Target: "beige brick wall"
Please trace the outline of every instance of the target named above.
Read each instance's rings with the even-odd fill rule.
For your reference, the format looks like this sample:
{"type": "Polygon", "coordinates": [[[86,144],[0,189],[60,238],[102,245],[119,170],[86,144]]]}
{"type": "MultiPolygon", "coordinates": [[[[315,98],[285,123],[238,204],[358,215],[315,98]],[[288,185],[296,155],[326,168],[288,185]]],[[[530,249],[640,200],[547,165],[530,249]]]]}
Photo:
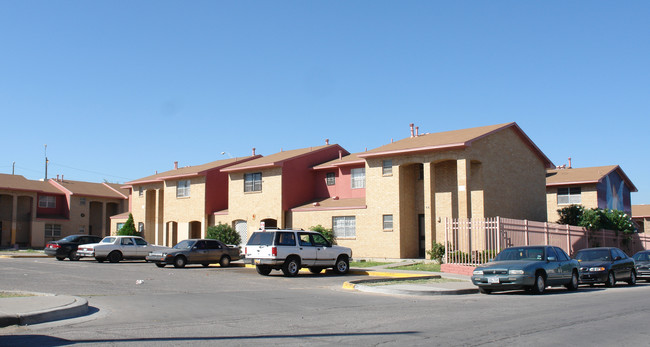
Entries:
{"type": "MultiPolygon", "coordinates": [[[[558,186],[546,187],[547,217],[549,222],[557,222],[559,219],[558,209],[569,206],[568,204],[558,205],[557,198],[558,186]]],[[[590,184],[586,185],[581,185],[581,202],[579,205],[589,209],[598,207],[598,200],[596,184],[590,184]]],[[[575,185],[571,185],[571,187],[575,187],[575,185]]]]}
{"type": "Polygon", "coordinates": [[[285,227],[284,214],[282,210],[282,183],[281,168],[272,168],[268,169],[248,172],[262,172],[262,192],[244,192],[244,173],[240,172],[229,173],[229,195],[228,214],[215,216],[215,223],[221,223],[230,225],[237,220],[243,220],[247,222],[248,236],[254,231],[259,229],[260,221],[267,219],[276,219],[278,227],[285,227]]]}
{"type": "Polygon", "coordinates": [[[201,222],[201,237],[205,237],[207,229],[207,218],[205,210],[206,185],[204,176],[189,178],[182,180],[190,180],[190,197],[177,197],[177,185],[180,180],[175,180],[165,181],[164,196],[163,223],[173,221],[178,223],[178,241],[190,238],[190,222],[201,222]]]}

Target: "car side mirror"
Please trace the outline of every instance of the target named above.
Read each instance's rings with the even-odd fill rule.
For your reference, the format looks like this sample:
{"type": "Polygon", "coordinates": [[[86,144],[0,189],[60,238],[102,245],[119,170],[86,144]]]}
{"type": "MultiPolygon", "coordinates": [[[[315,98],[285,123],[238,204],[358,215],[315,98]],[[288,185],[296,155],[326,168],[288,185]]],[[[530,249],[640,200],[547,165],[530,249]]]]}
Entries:
{"type": "Polygon", "coordinates": [[[556,261],[556,257],[552,256],[548,256],[550,257],[547,257],[547,259],[549,262],[553,262],[556,261]]]}
{"type": "Polygon", "coordinates": [[[199,248],[196,246],[194,246],[193,245],[192,250],[195,250],[199,248]]]}
{"type": "Polygon", "coordinates": [[[614,261],[617,261],[623,259],[619,256],[616,256],[614,259],[614,261]]]}

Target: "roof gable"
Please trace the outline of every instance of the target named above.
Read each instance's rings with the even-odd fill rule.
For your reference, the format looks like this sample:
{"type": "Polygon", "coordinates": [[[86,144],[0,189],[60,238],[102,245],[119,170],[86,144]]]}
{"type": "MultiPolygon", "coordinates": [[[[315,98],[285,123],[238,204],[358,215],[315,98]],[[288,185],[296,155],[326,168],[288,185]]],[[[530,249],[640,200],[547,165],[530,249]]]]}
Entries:
{"type": "Polygon", "coordinates": [[[618,165],[611,165],[606,166],[581,168],[557,169],[547,170],[546,179],[546,183],[547,187],[554,186],[587,184],[596,184],[598,183],[615,170],[624,181],[632,193],[638,191],[632,182],[618,165]]]}
{"type": "Polygon", "coordinates": [[[254,155],[256,156],[251,156],[239,158],[232,158],[214,161],[209,163],[193,166],[183,167],[167,171],[128,182],[125,184],[130,185],[141,184],[155,182],[160,182],[177,178],[179,179],[184,177],[197,176],[202,175],[211,170],[220,169],[234,165],[236,165],[263,157],[260,155],[254,155]]]}
{"type": "Polygon", "coordinates": [[[50,179],[49,183],[55,187],[60,188],[72,195],[90,196],[120,199],[125,199],[128,197],[112,187],[102,183],[85,182],[81,181],[62,180],[50,179]]]}
{"type": "Polygon", "coordinates": [[[337,144],[327,145],[278,152],[271,155],[262,157],[251,161],[226,168],[222,171],[226,172],[247,171],[247,170],[269,168],[282,166],[286,162],[292,160],[318,152],[326,149],[337,148],[341,151],[341,153],[346,155],[350,153],[337,144]]]}
{"type": "Polygon", "coordinates": [[[18,175],[0,174],[0,189],[14,190],[19,191],[29,191],[41,193],[58,194],[63,194],[63,192],[46,182],[34,180],[29,180],[22,176],[18,175]]]}
{"type": "Polygon", "coordinates": [[[330,169],[339,167],[344,166],[353,166],[358,165],[365,166],[365,159],[359,157],[359,153],[354,153],[317,165],[312,168],[315,170],[319,170],[330,169]]]}

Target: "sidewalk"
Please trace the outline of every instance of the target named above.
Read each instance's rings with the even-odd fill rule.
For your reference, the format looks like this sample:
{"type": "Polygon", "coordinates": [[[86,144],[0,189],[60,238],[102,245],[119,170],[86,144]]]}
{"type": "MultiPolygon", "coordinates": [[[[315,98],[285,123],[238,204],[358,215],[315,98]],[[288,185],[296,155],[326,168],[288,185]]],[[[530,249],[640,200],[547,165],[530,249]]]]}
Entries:
{"type": "Polygon", "coordinates": [[[448,273],[436,272],[414,271],[398,270],[392,269],[389,267],[403,265],[403,263],[392,264],[366,268],[350,268],[350,274],[365,275],[376,278],[349,281],[344,283],[343,288],[353,290],[376,293],[423,296],[434,295],[457,295],[478,293],[477,287],[473,285],[469,276],[448,273]],[[433,283],[405,283],[406,280],[429,279],[449,279],[449,282],[433,283]],[[378,282],[387,283],[394,282],[394,284],[370,285],[378,282]]]}
{"type": "Polygon", "coordinates": [[[43,293],[11,292],[5,291],[2,293],[14,293],[18,295],[31,295],[22,297],[10,297],[0,298],[0,327],[4,327],[12,325],[28,325],[76,317],[86,314],[88,311],[88,303],[86,299],[73,296],[48,294],[43,293]]]}

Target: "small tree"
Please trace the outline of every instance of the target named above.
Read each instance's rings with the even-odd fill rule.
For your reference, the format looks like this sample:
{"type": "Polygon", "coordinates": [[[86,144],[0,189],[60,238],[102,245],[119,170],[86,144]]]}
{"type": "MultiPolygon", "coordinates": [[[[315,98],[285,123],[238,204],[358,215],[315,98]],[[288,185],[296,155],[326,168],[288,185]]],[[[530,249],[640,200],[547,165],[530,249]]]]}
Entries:
{"type": "Polygon", "coordinates": [[[570,205],[570,206],[559,209],[557,211],[560,217],[558,221],[559,224],[566,224],[575,226],[579,225],[581,219],[584,213],[584,207],[580,205],[570,205]]]}
{"type": "Polygon", "coordinates": [[[326,228],[319,224],[319,225],[314,226],[310,227],[310,231],[315,231],[320,233],[331,243],[336,245],[336,241],[333,232],[333,230],[331,229],[326,228]]]}
{"type": "Polygon", "coordinates": [[[132,214],[130,212],[127,220],[123,226],[118,230],[117,235],[122,236],[140,236],[140,233],[136,230],[132,214]]]}
{"type": "Polygon", "coordinates": [[[432,248],[426,252],[430,257],[430,259],[435,260],[440,263],[442,263],[443,258],[445,254],[445,246],[444,244],[433,241],[432,244],[432,248]]]}
{"type": "Polygon", "coordinates": [[[226,244],[233,245],[238,245],[242,242],[241,237],[230,225],[220,223],[217,225],[208,227],[207,232],[206,238],[211,239],[215,239],[220,241],[226,244]]]}

